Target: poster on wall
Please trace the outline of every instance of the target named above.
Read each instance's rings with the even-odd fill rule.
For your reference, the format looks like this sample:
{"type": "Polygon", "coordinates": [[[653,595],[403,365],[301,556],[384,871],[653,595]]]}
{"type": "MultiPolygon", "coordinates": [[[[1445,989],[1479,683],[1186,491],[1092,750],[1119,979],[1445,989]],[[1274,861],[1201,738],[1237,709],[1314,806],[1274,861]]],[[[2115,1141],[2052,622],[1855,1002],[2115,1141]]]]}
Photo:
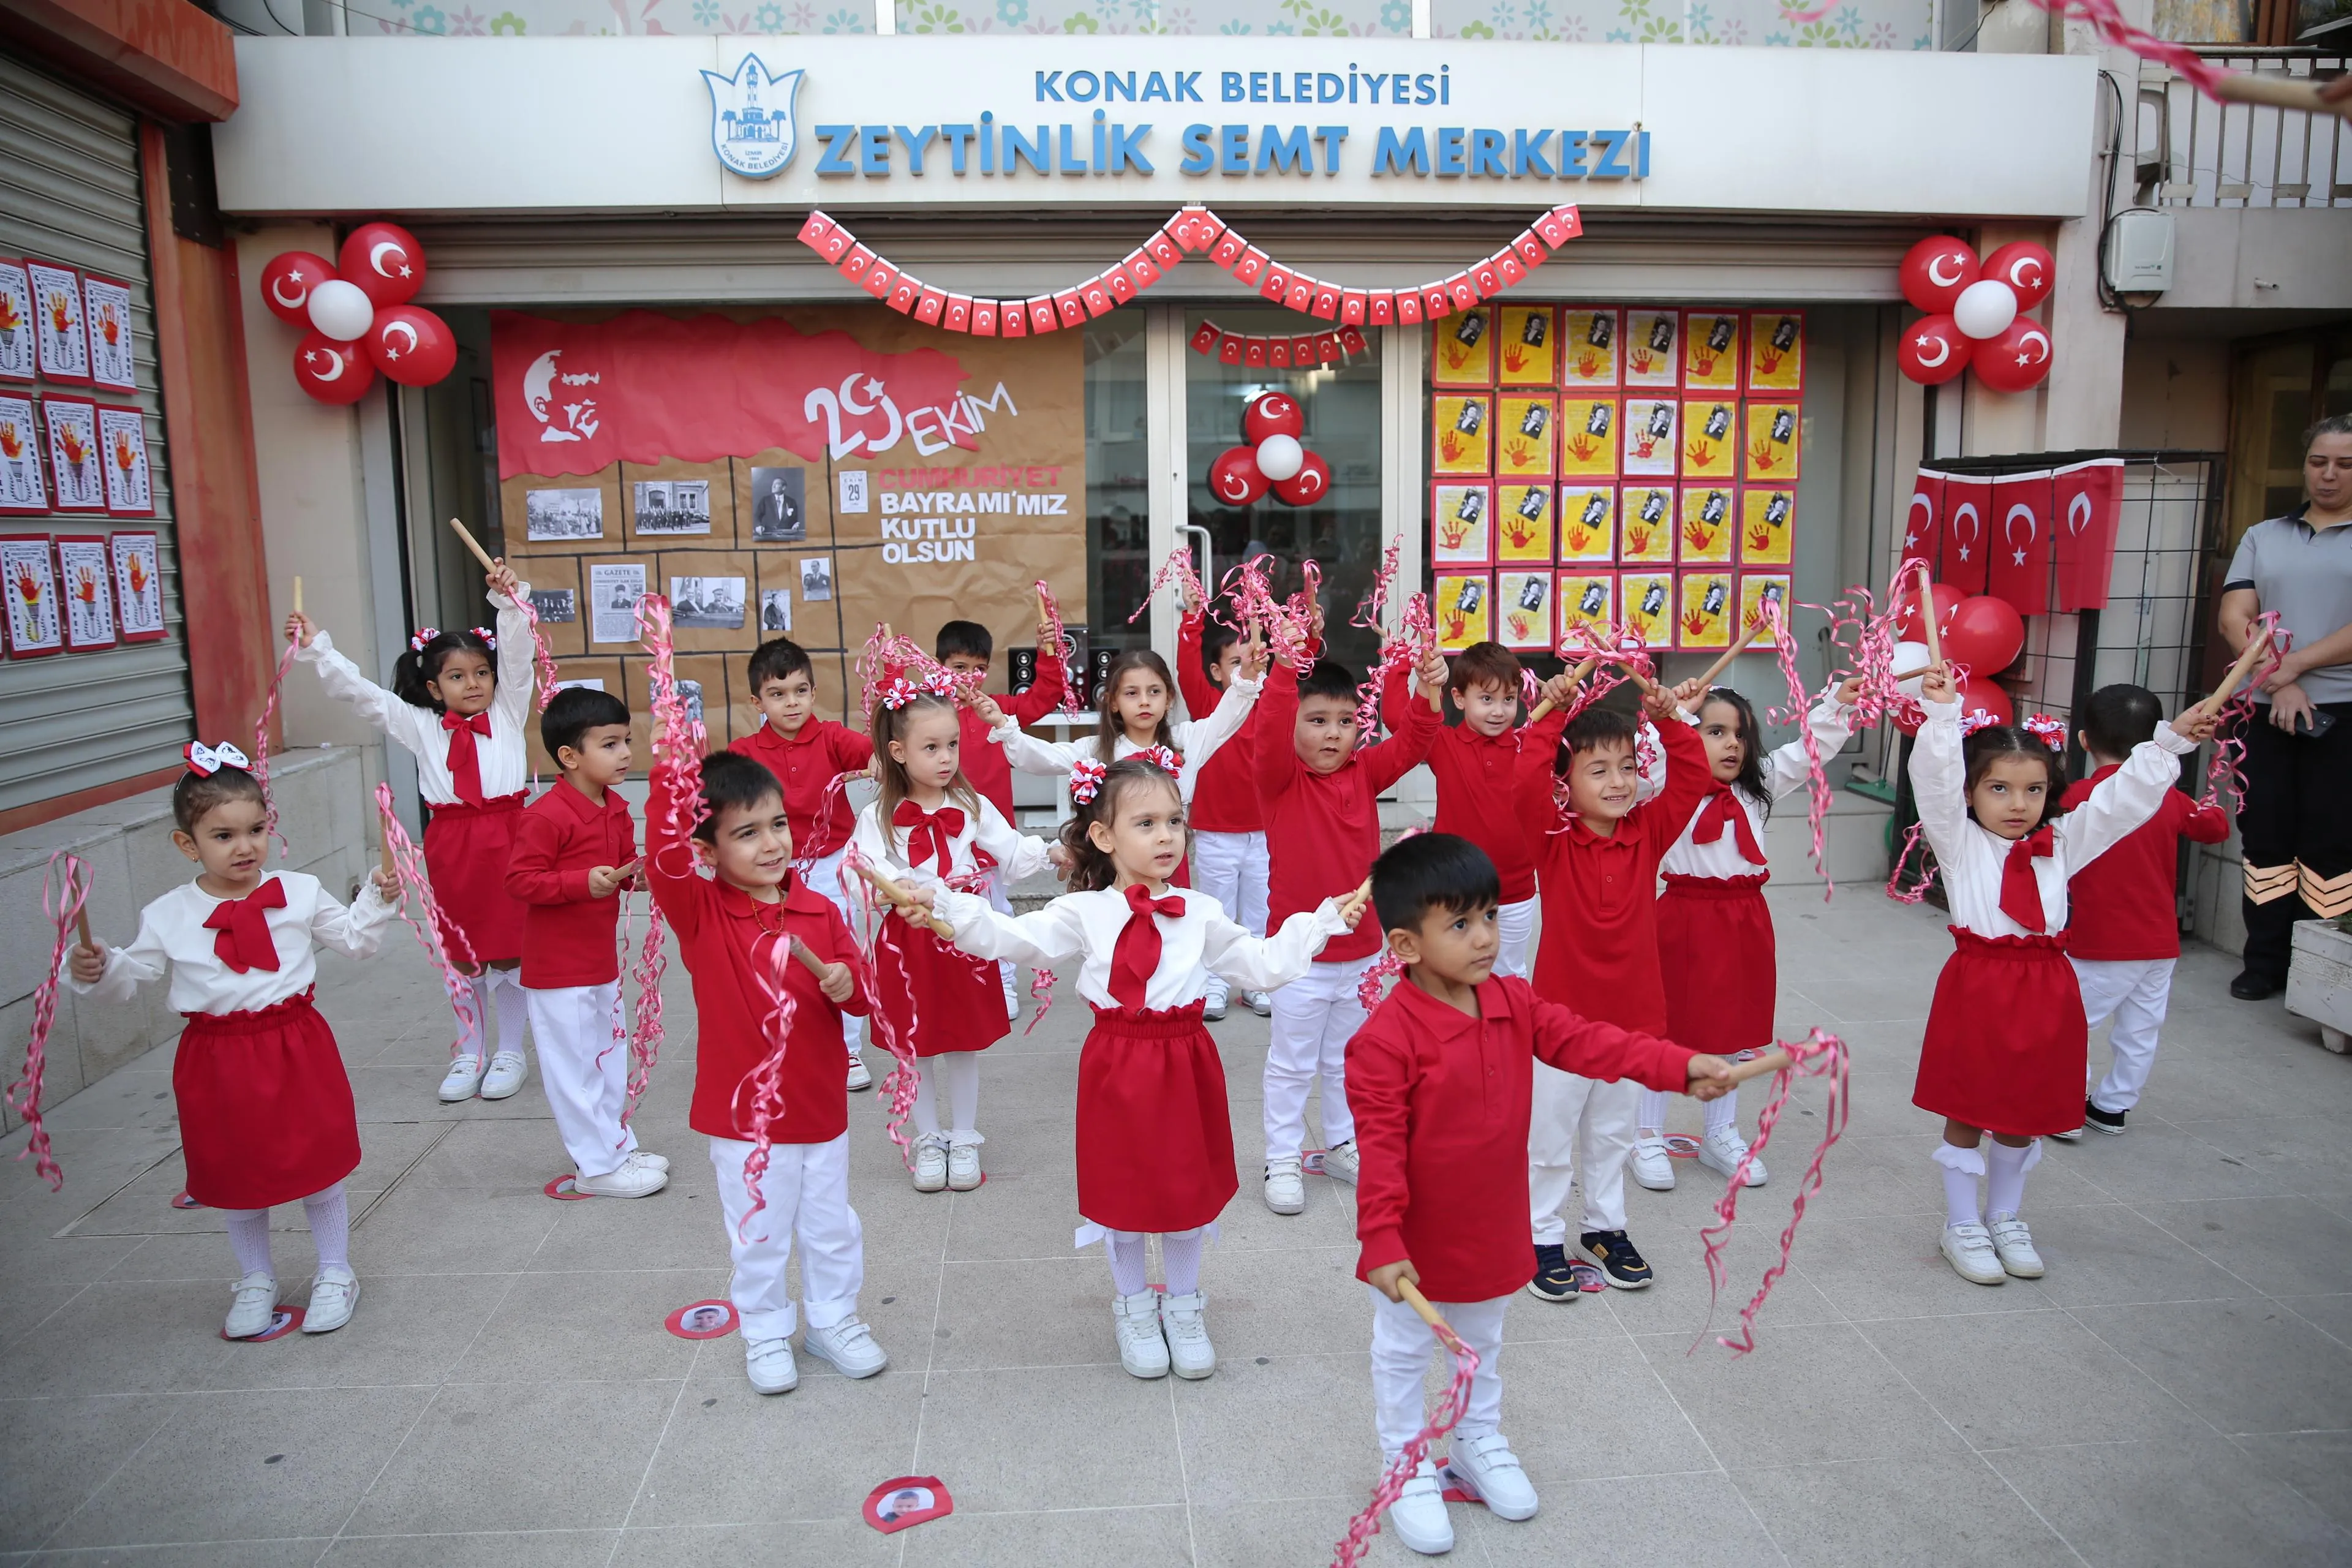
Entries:
{"type": "Polygon", "coordinates": [[[746,580],[741,577],[705,576],[674,576],[668,579],[674,625],[687,629],[739,630],[744,626],[746,580]]]}
{"type": "Polygon", "coordinates": [[[793,629],[791,591],[787,586],[771,589],[763,588],[761,593],[760,626],[763,637],[789,636],[793,629]]]}
{"type": "Polygon", "coordinates": [[[1590,631],[1604,633],[1616,618],[1617,574],[1610,572],[1561,572],[1556,583],[1559,637],[1564,638],[1576,632],[1590,631]]]}
{"type": "Polygon", "coordinates": [[[1623,436],[1621,471],[1627,479],[1675,476],[1678,468],[1677,426],[1680,405],[1675,399],[1628,399],[1622,415],[1623,436]]]}
{"type": "Polygon", "coordinates": [[[1549,566],[1535,570],[1501,572],[1497,578],[1496,599],[1500,619],[1495,641],[1515,651],[1547,651],[1551,646],[1551,600],[1553,574],[1549,566]]]}
{"type": "Polygon", "coordinates": [[[1562,311],[1560,330],[1560,385],[1565,389],[1612,390],[1621,384],[1619,342],[1622,325],[1622,310],[1612,307],[1569,307],[1562,311]]]}
{"type": "Polygon", "coordinates": [[[1616,493],[1614,486],[1562,485],[1559,489],[1559,561],[1563,564],[1590,563],[1607,564],[1614,560],[1616,550],[1616,493]]]}
{"type": "Polygon", "coordinates": [[[1684,485],[1680,491],[1680,524],[1677,545],[1678,557],[1683,563],[1728,563],[1732,558],[1736,520],[1731,486],[1684,485]]]}
{"type": "Polygon", "coordinates": [[[638,642],[635,605],[646,592],[647,569],[639,563],[594,563],[590,567],[588,591],[592,606],[591,642],[610,644],[638,642]]]}
{"type": "Polygon", "coordinates": [[[103,511],[107,507],[107,489],[100,452],[96,405],[87,401],[50,396],[42,400],[42,411],[48,437],[56,510],[72,511],[103,511]]]}
{"type": "Polygon", "coordinates": [[[1749,403],[1745,405],[1747,434],[1745,477],[1751,482],[1794,483],[1801,476],[1801,412],[1797,403],[1749,403]]]}
{"type": "Polygon", "coordinates": [[[1757,310],[1748,319],[1744,386],[1751,394],[1795,395],[1801,391],[1803,380],[1803,312],[1757,310]]]}
{"type": "Polygon", "coordinates": [[[79,276],[74,269],[30,259],[26,263],[34,300],[39,374],[53,382],[87,384],[89,380],[89,354],[79,276]]]}
{"type": "Polygon", "coordinates": [[[1675,487],[1669,485],[1624,487],[1621,494],[1621,543],[1618,560],[1629,565],[1669,564],[1674,561],[1677,500],[1675,487]]]}
{"type": "Polygon", "coordinates": [[[576,623],[578,616],[575,589],[544,589],[533,587],[529,595],[537,620],[543,625],[564,625],[576,623]]]}
{"type": "Polygon", "coordinates": [[[1491,308],[1479,306],[1431,326],[1433,346],[1431,378],[1433,385],[1483,387],[1495,384],[1494,340],[1491,308]]]}
{"type": "Polygon", "coordinates": [[[1494,560],[1492,518],[1493,487],[1484,482],[1472,484],[1437,484],[1433,490],[1432,518],[1433,521],[1432,561],[1438,564],[1484,564],[1494,560]]]}
{"type": "Polygon", "coordinates": [[[1482,395],[1442,395],[1433,398],[1433,473],[1443,476],[1485,476],[1492,471],[1491,419],[1492,397],[1482,395]]]}
{"type": "Polygon", "coordinates": [[[1645,649],[1666,650],[1674,646],[1674,577],[1669,572],[1622,572],[1618,582],[1623,603],[1623,628],[1641,638],[1645,649]]]}
{"type": "Polygon", "coordinates": [[[706,535],[711,531],[709,480],[670,479],[636,481],[633,487],[635,529],[639,534],[706,535]]]}
{"type": "Polygon", "coordinates": [[[1554,472],[1554,400],[1547,395],[1504,395],[1497,400],[1496,413],[1499,433],[1496,461],[1498,478],[1547,478],[1554,472]]]}
{"type": "Polygon", "coordinates": [[[1724,571],[1693,571],[1680,575],[1675,626],[1675,647],[1687,651],[1713,651],[1727,647],[1731,640],[1731,574],[1724,571]]]}
{"type": "Polygon", "coordinates": [[[1684,386],[1686,390],[1738,392],[1742,366],[1739,352],[1741,317],[1738,311],[1695,310],[1684,314],[1684,386]]]}
{"type": "Polygon", "coordinates": [[[751,470],[752,502],[752,538],[756,543],[800,543],[807,537],[805,511],[806,471],[799,467],[754,467],[751,470]]]}
{"type": "Polygon", "coordinates": [[[1549,387],[1556,384],[1558,335],[1555,327],[1553,308],[1548,305],[1504,305],[1497,312],[1498,382],[1504,387],[1549,387]]]}
{"type": "Polygon", "coordinates": [[[98,405],[100,459],[104,467],[107,510],[114,515],[134,517],[152,516],[154,509],[143,413],[136,408],[98,405]]]}
{"type": "Polygon", "coordinates": [[[1615,477],[1618,468],[1616,428],[1619,406],[1617,398],[1608,396],[1589,398],[1572,396],[1561,399],[1558,413],[1560,433],[1558,450],[1558,472],[1562,479],[1604,479],[1615,477]]]}
{"type": "Polygon", "coordinates": [[[1680,385],[1679,313],[1670,308],[1633,309],[1625,314],[1622,381],[1628,389],[1672,389],[1680,385]]]}
{"type": "Polygon", "coordinates": [[[135,390],[136,382],[131,322],[131,291],[124,283],[93,275],[84,275],[83,283],[91,379],[98,384],[125,391],[135,390]]]}
{"type": "Polygon", "coordinates": [[[829,603],[834,597],[831,564],[827,556],[803,557],[798,563],[802,598],[808,603],[829,603]]]}
{"type": "Polygon", "coordinates": [[[1496,510],[1496,558],[1503,563],[1539,563],[1549,565],[1554,559],[1553,486],[1547,480],[1498,486],[1496,510]]]}
{"type": "Polygon", "coordinates": [[[111,535],[110,543],[121,639],[125,642],[159,640],[166,636],[161,583],[159,537],[153,532],[120,531],[111,535]]]}
{"type": "Polygon", "coordinates": [[[1739,453],[1738,405],[1729,401],[1698,400],[1685,402],[1682,410],[1683,446],[1681,474],[1686,479],[1729,480],[1737,476],[1739,453]]]}
{"type": "Polygon", "coordinates": [[[107,539],[101,535],[58,537],[55,542],[58,571],[63,602],[66,645],[72,651],[90,651],[115,647],[117,639],[112,575],[107,539]]]}
{"type": "Polygon", "coordinates": [[[602,513],[603,491],[596,488],[567,489],[532,489],[525,494],[525,536],[530,542],[571,541],[604,538],[602,513]]]}
{"type": "Polygon", "coordinates": [[[1787,624],[1792,579],[1786,574],[1761,574],[1742,572],[1738,579],[1738,624],[1742,633],[1757,626],[1762,617],[1764,605],[1769,602],[1777,609],[1783,625],[1787,624]]]}
{"type": "Polygon", "coordinates": [[[1440,651],[1455,652],[1489,638],[1492,585],[1489,574],[1456,574],[1441,571],[1435,575],[1433,603],[1440,651]]]}
{"type": "Polygon", "coordinates": [[[43,512],[48,510],[32,399],[18,395],[0,395],[0,512],[43,512]]]}
{"type": "Polygon", "coordinates": [[[37,378],[37,369],[34,305],[29,276],[25,262],[15,258],[0,258],[0,379],[29,382],[37,378]]]}
{"type": "Polygon", "coordinates": [[[1743,563],[1787,566],[1792,561],[1792,531],[1794,490],[1787,488],[1748,486],[1741,489],[1741,535],[1738,551],[1743,563]]]}
{"type": "Polygon", "coordinates": [[[0,535],[0,583],[4,583],[8,607],[6,648],[10,657],[31,657],[58,653],[65,645],[49,539],[47,535],[0,535]]]}

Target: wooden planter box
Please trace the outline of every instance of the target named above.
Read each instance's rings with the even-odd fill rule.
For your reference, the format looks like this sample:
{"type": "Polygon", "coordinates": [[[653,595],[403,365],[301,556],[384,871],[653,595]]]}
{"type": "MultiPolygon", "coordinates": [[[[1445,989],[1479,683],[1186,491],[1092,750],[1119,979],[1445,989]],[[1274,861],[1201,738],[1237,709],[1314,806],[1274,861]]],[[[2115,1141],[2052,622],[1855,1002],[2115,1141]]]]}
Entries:
{"type": "Polygon", "coordinates": [[[2324,1047],[2341,1055],[2352,1049],[2352,935],[2328,921],[2311,920],[2297,922],[2294,928],[2292,962],[2285,994],[2286,1010],[2319,1023],[2324,1047]]]}

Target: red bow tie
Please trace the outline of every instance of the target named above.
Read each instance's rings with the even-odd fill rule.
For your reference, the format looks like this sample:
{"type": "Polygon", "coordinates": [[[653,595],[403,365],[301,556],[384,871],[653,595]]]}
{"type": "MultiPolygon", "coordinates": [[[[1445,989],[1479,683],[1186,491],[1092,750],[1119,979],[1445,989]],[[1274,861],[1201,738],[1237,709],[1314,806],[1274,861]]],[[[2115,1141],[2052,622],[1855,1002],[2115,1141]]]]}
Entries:
{"type": "Polygon", "coordinates": [[[464,717],[446,712],[441,717],[441,725],[449,734],[446,762],[454,790],[461,802],[480,806],[485,801],[481,782],[477,737],[488,737],[492,731],[488,711],[464,717]]]}
{"type": "Polygon", "coordinates": [[[1766,857],[1758,846],[1748,812],[1730,785],[1717,782],[1712,788],[1707,801],[1696,820],[1693,834],[1694,844],[1710,844],[1719,841],[1727,826],[1732,828],[1739,852],[1746,862],[1759,866],[1767,865],[1766,857]]]}
{"type": "Polygon", "coordinates": [[[2035,858],[2052,857],[2054,847],[2053,831],[2046,826],[2011,843],[2004,861],[1999,906],[2002,912],[2031,932],[2045,933],[2046,917],[2032,864],[2035,858]]]}
{"type": "Polygon", "coordinates": [[[1175,892],[1155,900],[1144,885],[1137,882],[1127,889],[1124,896],[1131,912],[1115,942],[1108,985],[1113,1000],[1124,1008],[1139,1012],[1147,1007],[1147,985],[1158,968],[1163,943],[1153,916],[1180,920],[1186,907],[1182,897],[1175,892]]]}
{"type": "Polygon", "coordinates": [[[279,968],[278,954],[267,919],[268,910],[286,907],[287,898],[281,879],[272,877],[245,899],[221,901],[203,922],[205,928],[215,931],[215,952],[231,971],[242,974],[255,969],[275,972],[279,968]]]}
{"type": "Polygon", "coordinates": [[[953,871],[951,841],[962,833],[967,819],[962,809],[945,805],[935,812],[926,811],[911,800],[902,800],[893,812],[893,826],[908,830],[907,858],[909,867],[918,867],[926,859],[933,860],[938,874],[944,879],[953,871]]]}

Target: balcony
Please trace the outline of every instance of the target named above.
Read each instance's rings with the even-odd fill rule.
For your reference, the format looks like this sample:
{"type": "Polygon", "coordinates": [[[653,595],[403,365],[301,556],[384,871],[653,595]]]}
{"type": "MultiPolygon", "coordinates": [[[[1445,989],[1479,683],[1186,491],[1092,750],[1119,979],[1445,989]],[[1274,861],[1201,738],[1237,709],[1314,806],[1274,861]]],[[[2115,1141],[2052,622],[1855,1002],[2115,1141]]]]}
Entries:
{"type": "MultiPolygon", "coordinates": [[[[2352,207],[2352,123],[2340,117],[2209,100],[2166,67],[2143,61],[2139,68],[2133,162],[2137,201],[2146,205],[2231,209],[2352,207]]],[[[2327,79],[2347,68],[2345,50],[2300,47],[2263,48],[2230,45],[2199,51],[2227,69],[2280,75],[2297,81],[2327,79]]]]}

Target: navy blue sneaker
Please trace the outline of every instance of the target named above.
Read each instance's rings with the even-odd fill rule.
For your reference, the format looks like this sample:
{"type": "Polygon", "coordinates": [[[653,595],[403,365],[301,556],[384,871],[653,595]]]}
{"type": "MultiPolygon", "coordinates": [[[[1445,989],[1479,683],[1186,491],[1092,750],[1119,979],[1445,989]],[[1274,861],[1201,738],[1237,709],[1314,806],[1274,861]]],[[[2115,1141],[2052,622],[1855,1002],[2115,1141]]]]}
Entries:
{"type": "Polygon", "coordinates": [[[1562,1245],[1537,1244],[1535,1247],[1536,1273],[1527,1287],[1528,1292],[1542,1300],[1570,1303],[1580,1294],[1565,1248],[1562,1245]]]}
{"type": "Polygon", "coordinates": [[[1600,1267],[1611,1287],[1622,1289],[1645,1289],[1654,1282],[1653,1271],[1622,1229],[1581,1234],[1579,1251],[1600,1267]]]}

